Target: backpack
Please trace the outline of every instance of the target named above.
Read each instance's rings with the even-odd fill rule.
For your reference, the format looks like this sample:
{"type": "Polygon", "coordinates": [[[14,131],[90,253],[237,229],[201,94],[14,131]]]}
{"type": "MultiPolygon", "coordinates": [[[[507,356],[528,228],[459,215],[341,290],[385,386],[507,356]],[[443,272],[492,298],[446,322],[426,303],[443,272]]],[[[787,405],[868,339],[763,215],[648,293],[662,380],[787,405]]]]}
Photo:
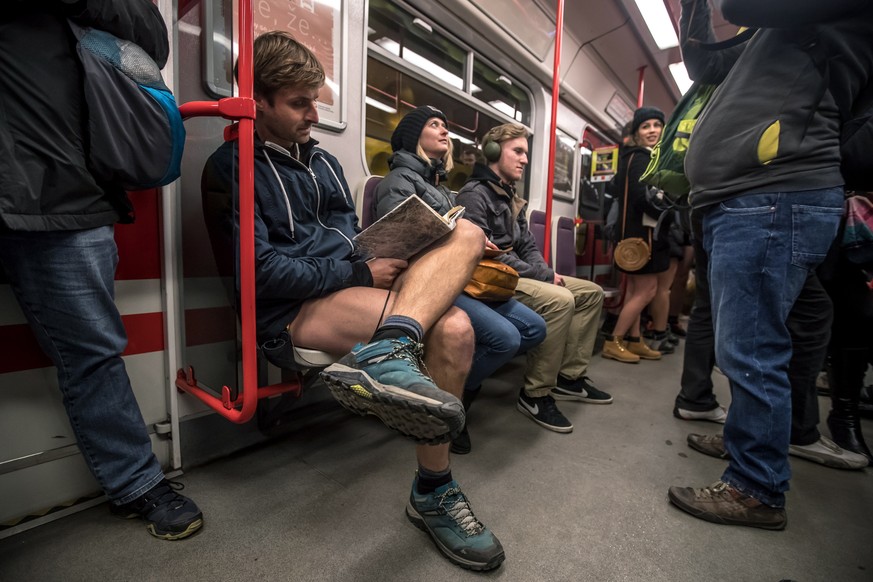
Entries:
{"type": "MultiPolygon", "coordinates": [[[[660,139],[652,151],[649,165],[640,180],[663,191],[666,199],[671,205],[682,206],[687,205],[687,196],[690,191],[690,185],[684,171],[684,161],[692,131],[716,89],[716,85],[695,82],[680,100],[665,125],[660,139]]],[[[699,43],[700,48],[710,51],[720,51],[741,44],[751,38],[758,29],[750,28],[725,41],[710,43],[699,43]]]]}
{"type": "Polygon", "coordinates": [[[88,111],[86,142],[89,169],[99,182],[121,186],[126,190],[137,190],[157,187],[170,183],[179,177],[185,138],[185,129],[174,97],[161,78],[159,67],[144,50],[132,42],[119,39],[106,32],[69,23],[77,42],[76,50],[83,69],[85,103],[88,111]]]}

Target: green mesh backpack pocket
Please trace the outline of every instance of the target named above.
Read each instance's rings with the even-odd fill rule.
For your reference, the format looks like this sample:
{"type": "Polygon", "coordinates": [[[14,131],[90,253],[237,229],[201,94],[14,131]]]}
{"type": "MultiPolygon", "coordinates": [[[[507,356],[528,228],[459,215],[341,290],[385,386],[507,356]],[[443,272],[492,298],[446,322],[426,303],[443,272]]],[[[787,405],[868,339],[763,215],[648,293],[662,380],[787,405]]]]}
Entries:
{"type": "Polygon", "coordinates": [[[677,105],[665,126],[660,140],[653,149],[648,167],[642,176],[641,181],[664,191],[665,195],[674,203],[689,194],[690,186],[684,170],[684,161],[692,131],[715,90],[716,85],[699,84],[695,83],[683,97],[677,105]]]}

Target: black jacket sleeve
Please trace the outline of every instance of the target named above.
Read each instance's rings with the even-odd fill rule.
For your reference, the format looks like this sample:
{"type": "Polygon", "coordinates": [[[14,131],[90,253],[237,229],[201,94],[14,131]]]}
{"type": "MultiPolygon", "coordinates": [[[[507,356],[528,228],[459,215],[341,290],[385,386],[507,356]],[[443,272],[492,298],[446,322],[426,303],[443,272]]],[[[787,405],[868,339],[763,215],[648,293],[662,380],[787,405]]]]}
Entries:
{"type": "Polygon", "coordinates": [[[766,28],[786,28],[816,24],[831,21],[870,5],[872,0],[716,0],[725,19],[735,24],[766,28]]]}
{"type": "Polygon", "coordinates": [[[711,23],[711,11],[707,0],[682,0],[682,7],[680,19],[680,42],[682,54],[689,76],[692,80],[707,84],[720,84],[725,78],[745,47],[745,43],[737,46],[717,51],[704,50],[700,45],[704,43],[712,43],[717,41],[711,23]]]}

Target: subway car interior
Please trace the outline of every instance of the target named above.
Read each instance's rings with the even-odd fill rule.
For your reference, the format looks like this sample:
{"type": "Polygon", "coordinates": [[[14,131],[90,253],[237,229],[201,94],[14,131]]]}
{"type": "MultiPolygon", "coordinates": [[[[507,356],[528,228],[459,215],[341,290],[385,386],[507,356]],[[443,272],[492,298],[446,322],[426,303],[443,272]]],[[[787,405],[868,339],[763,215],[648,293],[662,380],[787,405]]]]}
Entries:
{"type": "MultiPolygon", "coordinates": [[[[678,44],[679,0],[155,0],[170,33],[170,59],[161,73],[182,109],[187,134],[180,179],[160,188],[130,192],[137,221],[114,227],[119,253],[114,295],[129,338],[123,360],[159,463],[203,512],[203,528],[186,539],[169,542],[148,535],[141,521],[116,519],[76,444],[53,367],[38,345],[6,279],[0,282],[0,580],[449,580],[485,577],[510,581],[873,581],[873,469],[838,470],[792,455],[787,528],[779,532],[709,523],[689,517],[667,500],[669,486],[716,482],[727,463],[689,448],[688,433],[717,434],[723,424],[674,417],[674,402],[680,387],[685,339],[679,338],[673,354],[633,365],[600,356],[605,335],[599,334],[587,375],[615,399],[609,406],[559,402],[575,429],[566,435],[544,429],[520,414],[516,404],[525,377],[525,356],[518,356],[487,379],[466,417],[473,451],[452,457],[452,474],[462,484],[477,518],[499,538],[507,556],[501,566],[483,573],[452,565],[403,514],[416,469],[415,445],[371,416],[353,416],[334,400],[318,373],[339,357],[302,350],[293,369],[281,369],[256,349],[252,313],[237,313],[234,303],[234,263],[214,255],[201,199],[201,177],[206,160],[226,139],[253,126],[243,111],[250,96],[232,72],[244,44],[272,29],[288,32],[316,54],[326,73],[312,135],[341,165],[360,219],[366,221],[370,178],[388,174],[392,132],[405,113],[425,104],[444,112],[456,160],[446,179],[450,191],[460,190],[474,169],[461,154],[478,149],[489,130],[506,122],[521,124],[529,133],[529,162],[517,186],[541,252],[560,274],[597,282],[605,291],[601,323],[613,322],[628,291],[604,233],[613,165],[623,129],[643,104],[670,113],[690,86],[678,44]],[[667,22],[659,29],[648,20],[651,7],[667,22]]],[[[717,368],[712,378],[718,402],[730,410],[729,381],[717,368]]],[[[718,39],[732,38],[739,28],[714,13],[713,28],[718,39]]],[[[679,313],[679,326],[685,325],[694,296],[693,269],[679,313]]],[[[832,399],[817,398],[823,436],[832,399]]],[[[861,426],[873,439],[873,422],[864,418],[861,426]]]]}

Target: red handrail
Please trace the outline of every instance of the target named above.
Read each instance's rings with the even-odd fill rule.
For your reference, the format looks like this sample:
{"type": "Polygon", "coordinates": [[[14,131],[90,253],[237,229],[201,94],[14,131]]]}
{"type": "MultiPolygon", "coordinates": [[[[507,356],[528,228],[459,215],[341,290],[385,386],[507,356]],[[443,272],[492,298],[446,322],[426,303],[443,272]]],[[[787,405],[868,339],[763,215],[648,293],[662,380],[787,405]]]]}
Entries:
{"type": "Polygon", "coordinates": [[[240,310],[242,337],[242,402],[231,397],[231,389],[225,385],[220,399],[199,387],[192,368],[177,371],[176,387],[196,397],[231,422],[241,424],[250,420],[256,411],[258,399],[285,392],[301,391],[300,381],[273,386],[258,387],[257,360],[254,253],[254,122],[256,110],[253,95],[253,18],[252,0],[239,0],[239,37],[238,78],[239,96],[213,101],[188,102],[179,107],[183,118],[202,116],[220,117],[239,121],[239,204],[240,238],[240,310]]]}
{"type": "Polygon", "coordinates": [[[558,0],[557,4],[553,75],[552,98],[548,169],[546,204],[545,215],[546,213],[545,236],[543,254],[547,263],[552,266],[550,243],[554,173],[554,167],[556,151],[557,113],[560,95],[560,72],[561,50],[563,30],[563,18],[564,0],[558,0]]]}

